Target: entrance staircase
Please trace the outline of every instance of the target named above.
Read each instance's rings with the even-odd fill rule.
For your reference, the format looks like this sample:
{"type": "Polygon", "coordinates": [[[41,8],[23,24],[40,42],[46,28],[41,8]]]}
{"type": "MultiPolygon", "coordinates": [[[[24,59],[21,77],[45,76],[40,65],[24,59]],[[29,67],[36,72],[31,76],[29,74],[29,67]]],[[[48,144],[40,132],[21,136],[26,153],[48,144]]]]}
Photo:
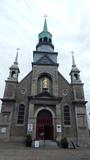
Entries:
{"type": "Polygon", "coordinates": [[[55,148],[53,149],[58,148],[57,143],[55,141],[49,140],[40,140],[39,143],[39,147],[42,148],[55,148]]]}

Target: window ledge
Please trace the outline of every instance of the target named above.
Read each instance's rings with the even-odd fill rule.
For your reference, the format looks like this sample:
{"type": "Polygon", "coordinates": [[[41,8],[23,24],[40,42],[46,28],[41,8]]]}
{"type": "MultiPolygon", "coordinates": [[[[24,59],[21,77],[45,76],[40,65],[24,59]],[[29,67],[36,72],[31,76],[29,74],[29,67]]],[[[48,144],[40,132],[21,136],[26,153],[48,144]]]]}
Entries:
{"type": "Polygon", "coordinates": [[[62,127],[68,128],[69,127],[70,129],[71,125],[65,125],[62,127]]]}
{"type": "Polygon", "coordinates": [[[22,127],[26,124],[16,124],[17,127],[22,127]]]}
{"type": "Polygon", "coordinates": [[[87,128],[85,127],[87,126],[78,126],[78,128],[83,129],[87,128]]]}

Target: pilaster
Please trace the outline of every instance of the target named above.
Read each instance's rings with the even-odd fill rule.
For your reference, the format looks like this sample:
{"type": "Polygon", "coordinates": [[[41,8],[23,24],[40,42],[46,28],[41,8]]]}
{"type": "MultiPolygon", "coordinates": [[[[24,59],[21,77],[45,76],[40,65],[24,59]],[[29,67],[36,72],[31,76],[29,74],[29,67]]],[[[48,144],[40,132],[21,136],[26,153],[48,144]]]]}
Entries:
{"type": "Polygon", "coordinates": [[[86,110],[85,106],[77,106],[79,105],[75,106],[76,123],[77,133],[78,146],[87,146],[88,144],[88,139],[89,135],[88,130],[88,126],[87,119],[86,110]]]}
{"type": "Polygon", "coordinates": [[[34,112],[34,104],[29,103],[29,109],[28,118],[27,131],[28,134],[32,134],[33,135],[32,139],[34,137],[35,133],[34,134],[35,130],[35,125],[34,112]]]}
{"type": "Polygon", "coordinates": [[[61,113],[61,108],[60,104],[57,104],[56,107],[56,140],[59,141],[61,140],[62,132],[62,126],[61,113]]]}

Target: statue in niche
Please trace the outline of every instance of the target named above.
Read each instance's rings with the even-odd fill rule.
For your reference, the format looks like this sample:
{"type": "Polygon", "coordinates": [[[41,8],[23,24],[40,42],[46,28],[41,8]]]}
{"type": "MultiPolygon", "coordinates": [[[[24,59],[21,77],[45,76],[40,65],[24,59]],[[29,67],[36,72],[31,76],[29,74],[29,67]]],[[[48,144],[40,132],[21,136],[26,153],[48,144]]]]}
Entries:
{"type": "Polygon", "coordinates": [[[48,79],[46,78],[44,78],[43,83],[43,88],[46,89],[48,88],[48,79]]]}

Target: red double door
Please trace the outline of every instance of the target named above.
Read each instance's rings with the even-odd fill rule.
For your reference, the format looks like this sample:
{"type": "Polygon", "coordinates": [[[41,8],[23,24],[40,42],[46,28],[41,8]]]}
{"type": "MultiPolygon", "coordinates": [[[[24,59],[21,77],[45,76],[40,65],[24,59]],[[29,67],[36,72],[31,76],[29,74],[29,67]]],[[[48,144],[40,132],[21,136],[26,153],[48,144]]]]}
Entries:
{"type": "Polygon", "coordinates": [[[36,132],[36,139],[42,140],[46,139],[44,140],[52,140],[53,138],[53,122],[51,113],[47,110],[42,110],[38,113],[37,117],[37,121],[36,132]]]}

